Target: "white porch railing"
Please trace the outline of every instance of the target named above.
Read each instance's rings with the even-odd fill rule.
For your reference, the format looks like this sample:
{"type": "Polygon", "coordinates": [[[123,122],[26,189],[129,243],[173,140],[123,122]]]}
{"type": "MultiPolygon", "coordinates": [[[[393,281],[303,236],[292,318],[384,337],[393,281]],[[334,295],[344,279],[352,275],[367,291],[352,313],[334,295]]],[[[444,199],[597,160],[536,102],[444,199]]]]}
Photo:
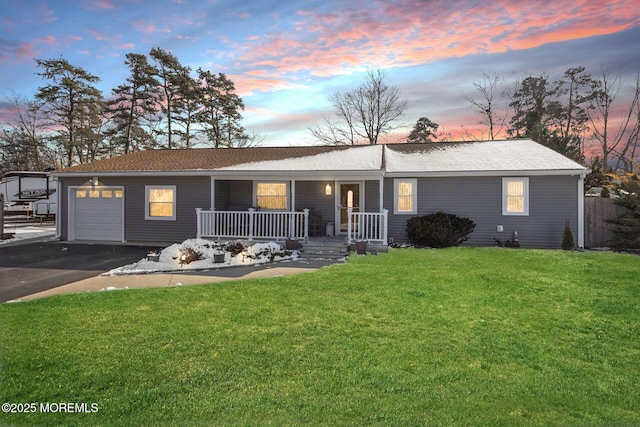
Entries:
{"type": "Polygon", "coordinates": [[[204,210],[197,207],[196,211],[197,219],[197,238],[242,238],[250,240],[257,239],[280,239],[291,238],[308,240],[309,209],[305,209],[301,212],[279,212],[261,211],[251,208],[246,211],[226,211],[204,210]]]}
{"type": "Polygon", "coordinates": [[[384,246],[388,244],[387,232],[388,220],[388,210],[384,209],[382,213],[360,212],[353,212],[351,207],[347,209],[348,217],[347,236],[349,243],[360,240],[371,242],[382,243],[384,246]]]}

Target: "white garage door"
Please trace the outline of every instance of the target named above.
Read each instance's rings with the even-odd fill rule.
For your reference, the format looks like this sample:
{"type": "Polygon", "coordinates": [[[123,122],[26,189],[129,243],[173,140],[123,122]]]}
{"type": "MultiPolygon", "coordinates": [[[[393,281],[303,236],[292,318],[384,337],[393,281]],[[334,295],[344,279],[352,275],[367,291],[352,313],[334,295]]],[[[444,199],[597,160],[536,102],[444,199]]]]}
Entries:
{"type": "Polygon", "coordinates": [[[76,240],[115,241],[123,241],[124,225],[124,202],[123,191],[122,187],[112,188],[107,187],[98,189],[84,188],[78,188],[72,191],[73,202],[73,218],[70,224],[73,229],[73,234],[70,238],[76,240]]]}

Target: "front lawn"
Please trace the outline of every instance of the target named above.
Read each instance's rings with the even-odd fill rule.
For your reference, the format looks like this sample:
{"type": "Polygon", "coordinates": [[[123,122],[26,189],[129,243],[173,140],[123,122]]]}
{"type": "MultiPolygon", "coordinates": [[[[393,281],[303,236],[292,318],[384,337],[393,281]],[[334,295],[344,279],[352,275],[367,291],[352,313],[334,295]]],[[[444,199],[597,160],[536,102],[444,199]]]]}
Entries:
{"type": "Polygon", "coordinates": [[[0,413],[0,425],[154,425],[328,425],[640,425],[640,258],[629,255],[525,250],[456,248],[444,250],[397,249],[377,256],[351,257],[348,262],[303,275],[209,285],[79,294],[0,306],[0,404],[50,404],[48,413],[0,413]],[[62,402],[75,404],[76,414],[60,410],[62,402]]]}

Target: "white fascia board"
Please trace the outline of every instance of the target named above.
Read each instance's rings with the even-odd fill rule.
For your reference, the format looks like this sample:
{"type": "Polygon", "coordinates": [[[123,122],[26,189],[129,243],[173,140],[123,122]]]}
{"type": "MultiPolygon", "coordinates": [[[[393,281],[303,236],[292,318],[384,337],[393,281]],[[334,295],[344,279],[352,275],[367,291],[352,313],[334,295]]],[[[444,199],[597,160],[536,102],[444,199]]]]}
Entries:
{"type": "Polygon", "coordinates": [[[63,178],[84,177],[123,177],[146,176],[210,176],[216,171],[197,170],[199,171],[132,171],[116,172],[112,171],[106,172],[61,172],[55,173],[55,176],[63,178]]]}
{"type": "Polygon", "coordinates": [[[587,171],[583,170],[512,170],[490,171],[445,171],[423,172],[413,172],[409,171],[403,172],[386,172],[385,177],[393,178],[397,177],[418,178],[423,177],[427,178],[432,177],[470,177],[493,176],[578,176],[583,174],[587,171]]]}
{"type": "Polygon", "coordinates": [[[348,180],[369,180],[382,178],[383,175],[381,171],[291,171],[248,172],[230,173],[227,170],[223,173],[215,173],[210,174],[216,179],[227,180],[237,180],[241,179],[246,180],[274,179],[307,181],[348,180]]]}
{"type": "Polygon", "coordinates": [[[329,179],[333,180],[348,179],[376,179],[382,177],[384,173],[380,170],[366,171],[359,170],[351,171],[338,170],[333,171],[239,171],[197,170],[199,171],[139,171],[117,172],[59,172],[55,176],[62,178],[111,177],[169,176],[202,176],[213,177],[216,179],[262,179],[287,178],[285,179],[298,178],[301,180],[325,180],[329,179]]]}

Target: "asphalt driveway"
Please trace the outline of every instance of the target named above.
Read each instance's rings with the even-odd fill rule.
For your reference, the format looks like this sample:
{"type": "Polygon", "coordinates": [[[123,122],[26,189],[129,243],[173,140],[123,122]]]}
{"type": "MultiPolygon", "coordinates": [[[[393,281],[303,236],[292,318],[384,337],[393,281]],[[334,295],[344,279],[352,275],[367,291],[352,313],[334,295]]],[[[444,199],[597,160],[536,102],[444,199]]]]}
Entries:
{"type": "Polygon", "coordinates": [[[0,303],[16,299],[39,292],[99,275],[114,268],[135,262],[145,257],[150,248],[146,246],[136,246],[93,244],[80,244],[64,242],[39,242],[12,246],[0,246],[0,303]]]}

